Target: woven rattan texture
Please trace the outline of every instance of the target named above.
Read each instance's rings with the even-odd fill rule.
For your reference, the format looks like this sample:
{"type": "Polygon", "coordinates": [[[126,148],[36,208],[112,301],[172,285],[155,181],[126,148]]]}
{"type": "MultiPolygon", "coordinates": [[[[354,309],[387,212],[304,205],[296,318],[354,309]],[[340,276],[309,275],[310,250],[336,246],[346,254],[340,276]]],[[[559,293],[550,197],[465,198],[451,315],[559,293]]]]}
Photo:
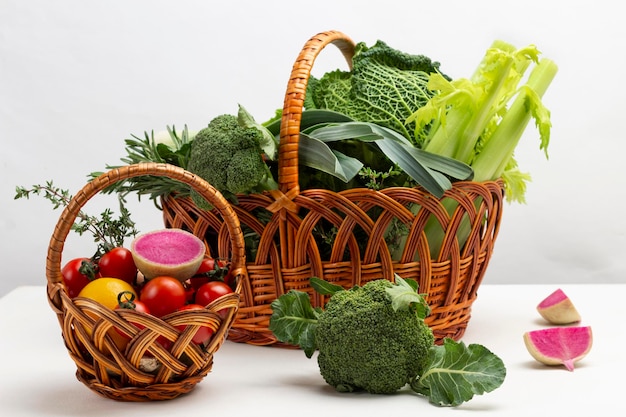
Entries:
{"type": "MultiPolygon", "coordinates": [[[[231,340],[262,345],[280,345],[268,329],[272,301],[289,290],[296,289],[309,292],[314,305],[322,306],[325,300],[314,294],[308,283],[310,276],[316,276],[348,288],[354,285],[381,278],[394,280],[394,273],[418,280],[421,293],[426,293],[432,312],[427,320],[439,342],[445,337],[460,339],[469,321],[471,308],[492,253],[502,214],[503,186],[501,181],[456,183],[440,201],[419,188],[392,188],[379,191],[360,188],[339,193],[323,189],[300,190],[298,178],[298,144],[301,118],[307,82],[316,57],[330,43],[340,48],[350,67],[355,44],[341,32],[331,31],[318,34],[306,42],[294,64],[286,90],[280,134],[278,183],[279,190],[267,193],[238,196],[239,203],[233,207],[245,235],[256,240],[258,245],[254,257],[249,256],[246,262],[248,278],[243,284],[238,314],[229,334],[231,340]],[[407,234],[401,255],[393,257],[384,238],[393,224],[402,224],[407,234]],[[426,238],[425,229],[434,226],[441,230],[441,246],[433,248],[426,238]],[[322,242],[316,230],[330,225],[336,232],[332,238],[322,242]]],[[[199,211],[189,199],[164,196],[162,201],[165,226],[186,228],[199,232],[205,229],[218,229],[225,232],[211,212],[199,211]]],[[[229,237],[224,232],[209,239],[222,256],[226,255],[229,237]]]]}
{"type": "MultiPolygon", "coordinates": [[[[123,180],[142,175],[165,176],[186,183],[197,191],[214,206],[212,215],[219,219],[219,227],[226,230],[229,257],[232,259],[232,267],[240,282],[246,281],[244,243],[239,222],[230,204],[212,187],[202,179],[180,168],[165,164],[147,163],[114,169],[89,182],[72,199],[61,215],[50,241],[47,260],[47,292],[50,305],[57,315],[67,351],[77,366],[76,377],[90,389],[108,398],[126,401],[141,401],[173,399],[192,390],[211,370],[214,355],[225,339],[234,320],[239,303],[239,286],[235,293],[222,297],[202,310],[181,311],[159,318],[128,309],[112,310],[92,300],[79,297],[70,300],[62,284],[61,257],[67,236],[82,207],[92,198],[109,186],[123,180]],[[209,327],[215,334],[205,349],[190,341],[199,325],[209,327]],[[119,348],[110,336],[110,332],[120,330],[131,338],[123,350],[119,348]],[[146,362],[158,361],[159,366],[156,370],[146,369],[146,362]],[[155,343],[156,339],[168,340],[170,343],[155,343]],[[176,326],[184,326],[185,331],[178,331],[176,326]]],[[[209,231],[204,227],[197,236],[203,236],[209,231]]]]}

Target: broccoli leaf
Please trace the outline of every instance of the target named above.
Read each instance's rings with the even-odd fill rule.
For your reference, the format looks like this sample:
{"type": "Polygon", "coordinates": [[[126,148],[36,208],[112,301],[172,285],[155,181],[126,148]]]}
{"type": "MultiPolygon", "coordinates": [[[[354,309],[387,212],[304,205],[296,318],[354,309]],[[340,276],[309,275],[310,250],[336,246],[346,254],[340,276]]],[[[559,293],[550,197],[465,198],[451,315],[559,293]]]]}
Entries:
{"type": "Polygon", "coordinates": [[[428,397],[431,403],[441,406],[456,406],[473,398],[473,396],[493,391],[503,383],[506,373],[505,365],[500,358],[481,345],[477,344],[466,345],[462,342],[457,342],[447,337],[441,346],[436,345],[432,347],[429,353],[428,363],[421,375],[411,383],[412,390],[428,397]]]}
{"type": "Polygon", "coordinates": [[[312,307],[308,293],[300,291],[292,290],[287,293],[282,295],[277,299],[273,301],[271,305],[273,312],[270,318],[269,328],[279,341],[299,346],[310,359],[316,349],[315,336],[315,331],[318,319],[321,309],[312,307]]]}
{"type": "Polygon", "coordinates": [[[392,308],[397,311],[412,309],[416,312],[418,318],[423,319],[430,314],[430,308],[424,297],[417,292],[418,288],[418,285],[416,281],[411,279],[405,280],[396,273],[395,278],[396,285],[393,286],[387,289],[387,293],[390,295],[392,302],[392,308]]]}
{"type": "Polygon", "coordinates": [[[253,117],[243,106],[239,105],[238,111],[238,115],[237,115],[240,126],[248,128],[253,127],[258,129],[262,133],[261,137],[260,146],[264,154],[271,160],[275,160],[278,153],[278,142],[275,137],[268,128],[263,125],[256,122],[253,117]]]}

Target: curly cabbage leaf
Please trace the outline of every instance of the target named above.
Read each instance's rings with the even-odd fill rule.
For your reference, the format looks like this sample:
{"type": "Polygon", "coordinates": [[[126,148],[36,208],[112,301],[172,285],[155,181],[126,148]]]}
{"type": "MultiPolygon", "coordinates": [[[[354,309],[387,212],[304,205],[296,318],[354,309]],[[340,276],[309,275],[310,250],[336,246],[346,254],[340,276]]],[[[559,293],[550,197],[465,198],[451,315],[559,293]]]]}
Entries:
{"type": "Polygon", "coordinates": [[[391,48],[384,42],[379,40],[372,47],[368,47],[362,42],[356,45],[352,71],[343,71],[339,70],[328,72],[319,79],[310,79],[307,104],[316,108],[331,110],[342,113],[358,121],[374,123],[396,131],[416,144],[415,137],[415,122],[407,122],[408,117],[425,104],[434,94],[427,88],[429,74],[439,72],[440,64],[423,55],[413,55],[391,48]]]}

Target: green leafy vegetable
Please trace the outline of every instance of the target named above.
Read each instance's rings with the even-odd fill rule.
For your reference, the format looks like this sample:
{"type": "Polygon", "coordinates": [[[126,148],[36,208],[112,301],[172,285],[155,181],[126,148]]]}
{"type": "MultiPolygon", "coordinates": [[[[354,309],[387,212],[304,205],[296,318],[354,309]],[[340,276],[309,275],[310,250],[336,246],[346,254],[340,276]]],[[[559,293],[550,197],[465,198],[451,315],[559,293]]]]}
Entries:
{"type": "MultiPolygon", "coordinates": [[[[426,152],[414,146],[404,137],[391,129],[368,122],[346,122],[338,124],[331,124],[309,128],[301,136],[322,141],[328,143],[343,141],[359,142],[363,146],[376,146],[380,152],[373,152],[374,158],[380,159],[381,152],[394,164],[401,168],[412,180],[421,185],[435,196],[441,197],[445,191],[451,187],[450,177],[457,179],[470,179],[473,173],[469,166],[454,159],[426,152]]],[[[362,161],[365,165],[372,164],[380,164],[379,160],[371,161],[362,161]]],[[[362,149],[360,155],[367,155],[362,149]]]]}
{"type": "Polygon", "coordinates": [[[353,55],[351,72],[338,70],[326,73],[318,80],[310,78],[307,95],[316,108],[332,110],[344,114],[357,121],[370,122],[396,131],[413,142],[414,124],[406,120],[417,109],[424,105],[434,93],[426,88],[430,73],[438,72],[440,64],[423,55],[408,54],[393,48],[379,40],[370,48],[362,42],[357,44],[353,55]]]}
{"type": "Polygon", "coordinates": [[[391,298],[392,304],[391,304],[394,311],[407,310],[412,309],[416,313],[418,318],[425,319],[430,313],[430,308],[423,295],[417,292],[418,288],[417,282],[413,280],[405,280],[396,274],[396,285],[386,290],[391,298]]]}
{"type": "Polygon", "coordinates": [[[313,289],[318,293],[322,295],[332,295],[339,291],[343,291],[345,289],[340,286],[318,278],[316,277],[311,277],[310,282],[313,289]]]}
{"type": "Polygon", "coordinates": [[[466,345],[462,342],[456,342],[448,337],[441,346],[433,346],[429,353],[428,365],[417,379],[411,383],[411,387],[414,391],[427,397],[431,403],[442,406],[455,406],[472,399],[474,395],[480,395],[492,391],[501,386],[505,378],[506,372],[503,361],[482,345],[476,344],[466,345]]]}
{"type": "Polygon", "coordinates": [[[308,294],[298,291],[291,290],[279,299],[272,302],[272,307],[273,311],[270,322],[269,329],[277,335],[281,341],[301,347],[309,359],[316,350],[315,336],[314,336],[318,318],[321,311],[320,309],[314,309],[311,305],[308,294]]]}

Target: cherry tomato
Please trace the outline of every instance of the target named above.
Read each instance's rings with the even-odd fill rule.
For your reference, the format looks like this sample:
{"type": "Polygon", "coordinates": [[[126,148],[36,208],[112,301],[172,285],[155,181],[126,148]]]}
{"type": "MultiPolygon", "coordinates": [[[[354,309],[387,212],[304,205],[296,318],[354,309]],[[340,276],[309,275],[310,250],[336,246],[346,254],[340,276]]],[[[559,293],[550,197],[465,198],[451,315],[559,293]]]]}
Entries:
{"type": "MultiPolygon", "coordinates": [[[[150,312],[146,304],[141,301],[137,300],[135,293],[128,291],[124,291],[118,294],[118,304],[114,309],[130,309],[145,313],[150,315],[150,312]]],[[[117,328],[116,329],[120,335],[128,340],[131,340],[126,334],[117,328]]],[[[142,329],[146,326],[140,324],[133,323],[138,329],[142,329]]]]}
{"type": "MultiPolygon", "coordinates": [[[[196,344],[203,345],[208,342],[211,338],[213,334],[213,330],[208,326],[200,326],[191,340],[196,344]]],[[[204,308],[203,306],[196,304],[188,304],[178,309],[178,311],[191,310],[203,310],[204,308]]],[[[176,326],[179,331],[184,331],[187,326],[183,325],[179,325],[181,326],[176,326]]]]}
{"type": "Polygon", "coordinates": [[[215,269],[215,258],[205,257],[201,263],[198,269],[195,274],[196,275],[203,275],[207,274],[215,269]]]}
{"type": "Polygon", "coordinates": [[[99,277],[112,277],[121,279],[129,283],[133,284],[137,276],[137,269],[130,250],[123,247],[116,247],[105,253],[98,262],[99,277]]]}
{"type": "Polygon", "coordinates": [[[186,291],[182,283],[176,278],[169,276],[158,276],[147,281],[141,290],[139,300],[146,304],[149,310],[154,316],[161,317],[174,311],[186,304],[187,298],[186,291]]]}
{"type": "Polygon", "coordinates": [[[118,294],[118,305],[114,308],[119,309],[131,309],[148,314],[151,314],[149,309],[145,303],[141,301],[136,299],[136,293],[128,291],[125,291],[118,294]]]}
{"type": "Polygon", "coordinates": [[[224,275],[223,280],[229,287],[234,288],[235,281],[235,277],[231,270],[230,270],[224,275]]]}
{"type": "Polygon", "coordinates": [[[224,259],[217,258],[205,257],[202,262],[195,274],[196,277],[202,276],[214,279],[221,279],[227,274],[228,270],[228,262],[224,259]]]}
{"type": "MultiPolygon", "coordinates": [[[[79,297],[89,298],[98,302],[104,306],[112,310],[118,305],[118,295],[126,291],[136,297],[133,287],[129,283],[117,278],[109,278],[105,277],[96,279],[92,281],[79,292],[79,297]]],[[[118,329],[112,328],[106,332],[112,338],[118,349],[123,350],[126,346],[128,342],[128,338],[121,335],[118,329]]],[[[86,314],[91,315],[92,313],[88,311],[86,314]]]]}
{"type": "Polygon", "coordinates": [[[201,275],[192,277],[188,280],[189,286],[189,287],[194,294],[200,286],[206,283],[210,280],[207,276],[206,276],[201,275]]]}
{"type": "Polygon", "coordinates": [[[80,292],[91,280],[93,276],[90,278],[89,274],[81,273],[81,267],[84,261],[86,264],[91,262],[89,258],[75,258],[66,263],[61,272],[63,278],[63,282],[70,298],[76,297],[80,292]]]}
{"type": "Polygon", "coordinates": [[[186,295],[186,303],[188,304],[193,303],[195,295],[196,288],[192,285],[192,283],[191,279],[184,282],[183,283],[185,289],[186,295]]]}
{"type": "MultiPolygon", "coordinates": [[[[205,306],[209,304],[220,297],[233,292],[233,290],[225,283],[221,281],[211,281],[200,286],[196,292],[195,299],[195,303],[200,305],[205,306]]],[[[221,310],[217,312],[223,317],[225,316],[227,310],[221,310]]]]}

